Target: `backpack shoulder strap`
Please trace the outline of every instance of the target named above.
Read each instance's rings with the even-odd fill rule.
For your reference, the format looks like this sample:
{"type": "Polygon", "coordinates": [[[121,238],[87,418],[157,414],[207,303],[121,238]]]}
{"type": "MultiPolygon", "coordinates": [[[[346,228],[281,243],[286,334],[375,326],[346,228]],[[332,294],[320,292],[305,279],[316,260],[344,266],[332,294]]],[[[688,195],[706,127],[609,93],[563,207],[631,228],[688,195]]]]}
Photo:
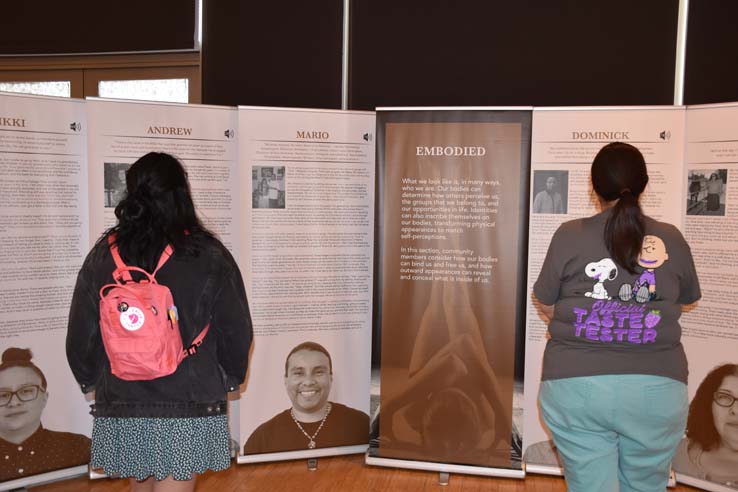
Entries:
{"type": "Polygon", "coordinates": [[[116,269],[121,271],[122,279],[126,282],[133,281],[129,271],[126,270],[127,266],[123,261],[119,253],[117,244],[115,244],[115,235],[111,233],[108,237],[108,242],[110,246],[110,251],[116,266],[116,269]]]}
{"type": "Polygon", "coordinates": [[[196,337],[193,341],[191,345],[183,350],[183,357],[190,356],[196,354],[206,335],[209,329],[210,323],[208,323],[203,329],[196,337]]]}
{"type": "MultiPolygon", "coordinates": [[[[121,270],[122,277],[124,281],[128,282],[133,281],[129,271],[125,269],[130,268],[123,261],[119,253],[114,234],[110,234],[108,237],[108,242],[110,246],[110,250],[117,269],[121,270]]],[[[159,270],[167,261],[173,253],[173,247],[168,243],[161,255],[154,271],[151,275],[153,278],[159,270]]]]}
{"type": "Polygon", "coordinates": [[[155,277],[157,272],[159,271],[162,266],[166,263],[173,253],[173,249],[171,244],[167,244],[161,255],[157,265],[155,269],[151,275],[155,277]]]}

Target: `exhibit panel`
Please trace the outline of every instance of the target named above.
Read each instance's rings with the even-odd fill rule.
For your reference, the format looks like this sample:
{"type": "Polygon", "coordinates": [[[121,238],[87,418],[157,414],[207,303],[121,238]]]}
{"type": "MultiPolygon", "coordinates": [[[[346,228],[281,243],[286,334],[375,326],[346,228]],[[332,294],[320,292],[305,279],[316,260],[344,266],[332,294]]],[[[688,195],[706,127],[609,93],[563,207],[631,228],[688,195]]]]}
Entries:
{"type": "MultiPolygon", "coordinates": [[[[682,216],[674,201],[682,192],[682,171],[684,136],[684,108],[666,107],[603,108],[535,108],[533,115],[533,130],[531,160],[531,210],[528,237],[528,292],[532,292],[533,285],[538,277],[552,236],[560,224],[573,219],[591,216],[598,212],[596,197],[591,185],[590,169],[594,156],[606,144],[613,141],[623,141],[638,147],[646,161],[650,179],[640,201],[646,215],[679,226],[682,216]]],[[[534,297],[530,294],[526,296],[527,310],[525,370],[525,413],[523,459],[529,472],[562,474],[561,464],[553,442],[543,423],[537,402],[541,376],[543,352],[548,339],[547,326],[538,309],[534,297]]],[[[618,284],[617,278],[593,274],[591,296],[602,292],[608,300],[607,287],[618,284]]],[[[616,336],[619,341],[632,335],[630,331],[626,330],[616,336]]],[[[634,342],[643,333],[634,326],[632,336],[634,342]]],[[[581,336],[596,336],[591,332],[579,331],[581,336]]]]}
{"type": "Polygon", "coordinates": [[[450,464],[463,466],[466,473],[522,477],[519,423],[514,421],[516,388],[522,390],[522,382],[515,379],[516,333],[522,326],[522,300],[530,127],[530,108],[418,109],[387,108],[378,110],[379,262],[381,297],[381,358],[378,411],[373,414],[371,447],[367,459],[367,464],[449,471],[450,464]]]}
{"type": "Polygon", "coordinates": [[[257,462],[364,452],[368,445],[374,205],[374,113],[245,107],[239,109],[241,243],[244,247],[240,263],[248,293],[255,336],[246,388],[240,407],[239,463],[257,462]]]}
{"type": "Polygon", "coordinates": [[[0,491],[21,488],[43,480],[54,480],[85,473],[89,459],[91,422],[88,405],[67,364],[63,349],[70,302],[77,274],[88,248],[87,172],[86,163],[87,124],[84,101],[0,94],[0,302],[0,351],[3,355],[0,370],[0,491]]]}
{"type": "Polygon", "coordinates": [[[684,235],[691,248],[702,291],[702,299],[682,315],[683,342],[689,363],[689,382],[690,410],[685,439],[680,444],[672,465],[679,482],[717,492],[738,490],[738,349],[738,329],[735,324],[738,281],[738,257],[735,252],[735,245],[738,240],[738,208],[735,199],[738,194],[738,125],[738,104],[688,106],[686,113],[687,134],[685,164],[681,179],[685,193],[681,195],[678,206],[682,214],[684,235]]]}

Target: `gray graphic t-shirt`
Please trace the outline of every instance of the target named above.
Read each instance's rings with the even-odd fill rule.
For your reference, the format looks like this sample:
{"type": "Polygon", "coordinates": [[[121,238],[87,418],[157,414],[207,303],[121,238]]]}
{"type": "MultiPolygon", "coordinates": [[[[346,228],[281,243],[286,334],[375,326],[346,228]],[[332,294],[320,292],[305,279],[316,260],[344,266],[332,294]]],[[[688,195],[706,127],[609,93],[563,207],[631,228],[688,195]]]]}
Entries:
{"type": "Polygon", "coordinates": [[[702,297],[690,249],[680,232],[674,226],[646,218],[646,229],[636,273],[632,274],[612,260],[604,242],[604,227],[610,210],[594,216],[565,223],[555,232],[533,292],[541,303],[555,306],[554,315],[549,325],[550,337],[544,355],[542,380],[608,374],[645,374],[665,376],[687,383],[687,361],[680,341],[681,329],[678,321],[681,314],[681,305],[694,302],[702,297]]]}

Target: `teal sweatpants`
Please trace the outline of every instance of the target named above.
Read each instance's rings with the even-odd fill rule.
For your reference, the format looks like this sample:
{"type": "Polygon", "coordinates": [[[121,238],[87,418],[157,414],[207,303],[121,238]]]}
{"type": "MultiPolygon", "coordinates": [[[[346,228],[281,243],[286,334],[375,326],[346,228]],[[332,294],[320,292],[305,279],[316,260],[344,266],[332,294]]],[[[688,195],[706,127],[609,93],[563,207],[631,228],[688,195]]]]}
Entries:
{"type": "Polygon", "coordinates": [[[671,460],[685,429],[688,410],[687,385],[670,378],[646,375],[604,375],[542,381],[539,398],[543,417],[552,434],[563,463],[568,492],[663,492],[668,481],[671,460]]]}

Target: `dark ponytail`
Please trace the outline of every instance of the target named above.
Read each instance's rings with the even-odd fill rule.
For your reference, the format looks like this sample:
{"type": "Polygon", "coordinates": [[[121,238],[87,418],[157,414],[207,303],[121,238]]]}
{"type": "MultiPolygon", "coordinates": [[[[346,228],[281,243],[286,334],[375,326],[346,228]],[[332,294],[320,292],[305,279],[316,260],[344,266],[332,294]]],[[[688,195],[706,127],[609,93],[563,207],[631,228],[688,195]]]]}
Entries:
{"type": "Polygon", "coordinates": [[[613,207],[605,226],[604,241],[613,260],[632,274],[636,272],[637,261],[640,253],[645,232],[645,219],[638,201],[648,182],[648,177],[645,161],[640,151],[632,145],[620,142],[614,142],[603,147],[594,158],[591,170],[591,177],[594,190],[603,201],[610,202],[617,199],[618,201],[613,207]]]}

